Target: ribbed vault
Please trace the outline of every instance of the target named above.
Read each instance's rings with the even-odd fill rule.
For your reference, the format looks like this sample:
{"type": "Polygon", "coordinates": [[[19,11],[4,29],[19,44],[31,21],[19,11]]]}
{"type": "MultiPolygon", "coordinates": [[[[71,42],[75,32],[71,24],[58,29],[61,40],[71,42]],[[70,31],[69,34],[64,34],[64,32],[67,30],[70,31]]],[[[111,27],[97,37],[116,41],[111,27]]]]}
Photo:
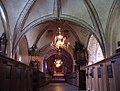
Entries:
{"type": "Polygon", "coordinates": [[[27,40],[28,44],[28,48],[35,46],[41,54],[45,54],[47,51],[51,50],[50,44],[52,40],[52,37],[48,36],[48,32],[50,31],[54,31],[54,33],[56,32],[58,21],[62,29],[68,31],[69,35],[70,35],[67,40],[71,42],[71,44],[70,49],[66,50],[72,54],[72,49],[74,45],[74,42],[77,41],[81,42],[84,46],[86,49],[87,47],[89,38],[92,34],[95,36],[99,43],[105,56],[109,56],[115,53],[115,49],[117,48],[117,42],[118,42],[120,38],[115,36],[116,32],[118,34],[120,33],[116,30],[119,30],[118,25],[115,26],[113,25],[117,23],[117,19],[119,19],[119,8],[120,4],[119,0],[67,0],[19,0],[21,1],[13,0],[1,0],[0,4],[1,6],[1,11],[3,8],[3,13],[5,14],[6,20],[6,24],[5,21],[2,21],[3,25],[2,23],[0,26],[5,28],[2,28],[3,31],[7,31],[7,39],[10,40],[7,47],[8,47],[7,51],[8,55],[12,55],[13,58],[15,58],[15,54],[17,50],[17,46],[18,46],[21,39],[25,36],[27,40]],[[113,46],[110,45],[113,44],[113,46]]]}

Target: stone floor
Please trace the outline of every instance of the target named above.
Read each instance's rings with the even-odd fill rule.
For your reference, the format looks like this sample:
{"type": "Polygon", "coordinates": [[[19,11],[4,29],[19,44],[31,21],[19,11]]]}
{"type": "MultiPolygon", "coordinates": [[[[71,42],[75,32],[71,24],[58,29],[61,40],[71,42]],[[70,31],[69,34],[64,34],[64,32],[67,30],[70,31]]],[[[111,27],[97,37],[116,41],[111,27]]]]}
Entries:
{"type": "Polygon", "coordinates": [[[40,91],[86,91],[84,90],[78,90],[78,87],[65,83],[51,83],[46,86],[40,89],[40,91]]]}

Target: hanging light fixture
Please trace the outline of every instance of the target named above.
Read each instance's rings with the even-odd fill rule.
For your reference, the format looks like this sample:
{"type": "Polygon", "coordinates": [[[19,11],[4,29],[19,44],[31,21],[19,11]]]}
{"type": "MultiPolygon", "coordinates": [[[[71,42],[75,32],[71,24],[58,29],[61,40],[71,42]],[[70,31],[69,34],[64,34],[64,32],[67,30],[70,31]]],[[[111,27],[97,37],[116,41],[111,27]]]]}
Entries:
{"type": "Polygon", "coordinates": [[[55,59],[54,63],[57,68],[58,68],[63,64],[62,60],[62,56],[60,51],[62,50],[58,49],[58,53],[55,55],[55,59]]]}
{"type": "Polygon", "coordinates": [[[57,68],[58,68],[64,63],[60,60],[62,59],[55,59],[54,63],[57,68]]]}
{"type": "Polygon", "coordinates": [[[55,49],[64,48],[69,48],[67,47],[71,44],[68,42],[66,42],[66,37],[63,36],[61,30],[60,26],[59,28],[58,26],[58,36],[57,34],[51,44],[51,47],[55,49]]]}

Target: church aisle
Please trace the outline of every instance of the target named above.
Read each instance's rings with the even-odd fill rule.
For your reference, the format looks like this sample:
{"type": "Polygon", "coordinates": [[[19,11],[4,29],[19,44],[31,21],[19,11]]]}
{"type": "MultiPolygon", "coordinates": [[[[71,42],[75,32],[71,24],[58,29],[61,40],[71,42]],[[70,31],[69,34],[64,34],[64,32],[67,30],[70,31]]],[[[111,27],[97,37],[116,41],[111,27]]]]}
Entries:
{"type": "Polygon", "coordinates": [[[51,83],[46,86],[40,89],[39,91],[86,91],[84,90],[77,90],[79,89],[75,86],[65,83],[51,83]]]}

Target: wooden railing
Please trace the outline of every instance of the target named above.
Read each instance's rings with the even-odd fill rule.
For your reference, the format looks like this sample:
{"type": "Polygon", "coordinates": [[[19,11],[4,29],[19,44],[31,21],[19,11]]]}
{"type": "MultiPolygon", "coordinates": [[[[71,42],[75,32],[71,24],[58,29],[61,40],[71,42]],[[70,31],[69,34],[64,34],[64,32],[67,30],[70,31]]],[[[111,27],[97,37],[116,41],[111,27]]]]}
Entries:
{"type": "Polygon", "coordinates": [[[35,85],[38,86],[34,89],[37,89],[47,84],[50,80],[50,79],[49,75],[45,74],[44,73],[39,71],[39,70],[33,68],[22,63],[12,59],[0,54],[0,91],[35,91],[33,90],[35,85]],[[37,81],[34,80],[38,79],[37,80],[37,81]]]}
{"type": "Polygon", "coordinates": [[[73,73],[69,73],[65,75],[66,82],[74,85],[78,86],[77,79],[78,81],[78,73],[76,72],[71,72],[73,73]]]}
{"type": "Polygon", "coordinates": [[[97,91],[120,91],[120,85],[119,87],[120,83],[120,53],[118,53],[110,57],[99,62],[92,65],[86,67],[86,82],[87,90],[92,91],[92,90],[97,91]]]}
{"type": "MultiPolygon", "coordinates": [[[[114,55],[99,62],[91,65],[86,66],[86,91],[120,91],[120,53],[118,53],[114,55]]],[[[74,85],[78,86],[79,82],[79,77],[78,73],[72,72],[74,73],[70,73],[66,75],[66,82],[67,82],[74,85]]],[[[81,77],[80,78],[81,80],[81,77]]]]}

